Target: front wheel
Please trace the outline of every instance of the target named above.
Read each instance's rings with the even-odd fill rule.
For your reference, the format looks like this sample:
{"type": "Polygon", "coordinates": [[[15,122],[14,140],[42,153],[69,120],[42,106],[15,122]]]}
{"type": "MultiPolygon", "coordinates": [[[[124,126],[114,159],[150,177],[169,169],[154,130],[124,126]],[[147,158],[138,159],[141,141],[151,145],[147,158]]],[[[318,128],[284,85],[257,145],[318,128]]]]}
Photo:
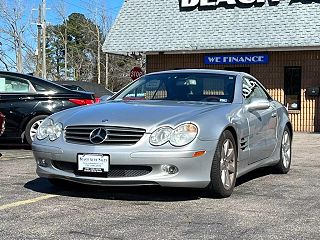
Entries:
{"type": "Polygon", "coordinates": [[[275,167],[278,173],[285,174],[287,174],[289,171],[291,166],[291,162],[292,148],[291,149],[292,143],[292,138],[289,130],[287,126],[286,126],[283,133],[280,150],[280,160],[276,166],[275,167]]]}
{"type": "Polygon", "coordinates": [[[31,119],[26,126],[25,133],[25,137],[29,145],[31,145],[34,140],[36,136],[37,130],[40,125],[47,116],[48,115],[40,115],[31,119]]]}
{"type": "Polygon", "coordinates": [[[232,194],[235,184],[236,180],[237,168],[237,160],[238,156],[236,147],[235,140],[232,134],[229,130],[225,130],[221,136],[216,149],[212,164],[211,175],[211,181],[207,189],[215,196],[223,198],[228,197],[232,194]]]}

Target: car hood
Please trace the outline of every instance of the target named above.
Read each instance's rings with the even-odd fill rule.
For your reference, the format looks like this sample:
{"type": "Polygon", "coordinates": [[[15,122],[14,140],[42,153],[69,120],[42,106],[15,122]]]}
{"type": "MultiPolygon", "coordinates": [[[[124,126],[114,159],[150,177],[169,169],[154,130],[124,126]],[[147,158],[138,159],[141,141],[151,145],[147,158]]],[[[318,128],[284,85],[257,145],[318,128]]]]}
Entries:
{"type": "Polygon", "coordinates": [[[224,106],[227,104],[212,104],[188,102],[155,101],[143,101],[139,102],[135,101],[111,101],[111,102],[72,109],[65,111],[64,114],[60,115],[58,119],[59,121],[63,122],[64,126],[85,125],[99,125],[118,126],[142,128],[149,132],[153,131],[157,127],[161,125],[174,126],[183,122],[192,121],[201,114],[224,106]]]}

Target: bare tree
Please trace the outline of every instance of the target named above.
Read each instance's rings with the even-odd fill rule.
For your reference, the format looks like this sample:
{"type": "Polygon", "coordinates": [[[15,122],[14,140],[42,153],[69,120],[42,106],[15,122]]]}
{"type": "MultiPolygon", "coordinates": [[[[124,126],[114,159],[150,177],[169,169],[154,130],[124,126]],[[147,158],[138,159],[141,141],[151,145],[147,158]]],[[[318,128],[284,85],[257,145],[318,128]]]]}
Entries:
{"type": "Polygon", "coordinates": [[[96,61],[97,83],[101,84],[106,77],[107,66],[106,65],[105,56],[102,56],[103,52],[102,51],[102,46],[111,27],[113,21],[111,12],[109,12],[105,1],[93,0],[87,7],[88,10],[91,17],[91,19],[95,26],[94,30],[89,29],[94,37],[95,44],[97,49],[96,54],[96,61]],[[93,9],[92,6],[96,6],[93,9]]]}
{"type": "Polygon", "coordinates": [[[0,16],[1,20],[0,29],[0,41],[2,44],[1,53],[1,62],[5,65],[7,70],[15,68],[17,72],[22,72],[24,67],[23,59],[28,56],[29,59],[32,54],[33,50],[32,47],[25,41],[25,37],[28,27],[30,27],[30,21],[26,20],[24,13],[25,9],[21,0],[8,1],[6,0],[0,0],[0,16]],[[10,52],[14,51],[14,58],[10,52]]]}
{"type": "Polygon", "coordinates": [[[61,1],[58,1],[56,6],[55,8],[59,18],[65,23],[64,30],[59,32],[60,36],[63,41],[64,47],[64,70],[65,80],[69,79],[68,78],[68,31],[67,18],[68,18],[66,6],[64,0],[59,0],[61,1]]]}

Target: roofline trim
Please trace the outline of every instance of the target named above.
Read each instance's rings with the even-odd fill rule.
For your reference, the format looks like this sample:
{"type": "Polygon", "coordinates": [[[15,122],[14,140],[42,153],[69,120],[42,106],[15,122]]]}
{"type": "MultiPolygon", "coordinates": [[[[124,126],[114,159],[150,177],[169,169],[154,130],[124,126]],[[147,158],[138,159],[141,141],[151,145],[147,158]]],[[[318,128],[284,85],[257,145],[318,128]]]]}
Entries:
{"type": "Polygon", "coordinates": [[[255,48],[250,48],[220,49],[214,49],[192,50],[180,50],[170,51],[166,50],[162,51],[161,50],[157,51],[131,51],[127,52],[121,51],[105,51],[106,54],[108,54],[127,55],[128,53],[135,52],[143,53],[147,55],[153,55],[164,54],[168,55],[175,54],[187,54],[208,53],[212,53],[210,54],[219,53],[230,53],[261,52],[273,52],[294,51],[313,51],[320,50],[320,45],[318,46],[294,47],[277,47],[255,48]]]}
{"type": "Polygon", "coordinates": [[[219,53],[235,53],[256,52],[274,52],[295,51],[311,51],[320,50],[320,44],[319,46],[301,47],[283,47],[275,48],[277,47],[269,48],[252,48],[232,49],[217,49],[197,50],[180,50],[176,51],[152,52],[146,52],[146,55],[156,55],[161,53],[164,54],[168,55],[175,54],[186,54],[207,53],[212,53],[210,54],[219,53]]]}

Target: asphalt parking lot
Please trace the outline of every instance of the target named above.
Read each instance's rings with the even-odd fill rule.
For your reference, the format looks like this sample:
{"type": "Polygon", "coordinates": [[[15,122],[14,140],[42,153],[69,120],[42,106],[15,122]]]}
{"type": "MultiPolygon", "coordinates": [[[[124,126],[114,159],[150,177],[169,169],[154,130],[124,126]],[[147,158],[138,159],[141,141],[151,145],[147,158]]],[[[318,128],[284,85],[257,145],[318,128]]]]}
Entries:
{"type": "Polygon", "coordinates": [[[55,188],[47,180],[39,179],[35,173],[35,164],[30,150],[25,146],[16,145],[9,147],[1,144],[0,151],[3,155],[0,161],[1,176],[0,201],[0,239],[135,239],[315,239],[319,239],[320,233],[320,134],[308,134],[296,133],[294,138],[293,151],[293,162],[292,169],[288,175],[275,175],[269,168],[256,171],[239,179],[233,195],[227,199],[214,199],[207,197],[203,191],[188,189],[136,188],[116,188],[86,187],[75,185],[62,189],[55,188]]]}

